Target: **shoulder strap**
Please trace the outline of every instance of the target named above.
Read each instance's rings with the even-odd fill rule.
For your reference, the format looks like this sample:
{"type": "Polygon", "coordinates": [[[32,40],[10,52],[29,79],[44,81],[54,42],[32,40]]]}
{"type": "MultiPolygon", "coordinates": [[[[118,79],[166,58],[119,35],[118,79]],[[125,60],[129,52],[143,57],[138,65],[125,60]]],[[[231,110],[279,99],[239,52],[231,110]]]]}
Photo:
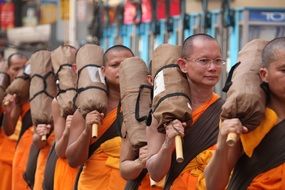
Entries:
{"type": "MultiPolygon", "coordinates": [[[[95,151],[99,148],[101,144],[108,140],[113,138],[117,136],[119,136],[120,130],[122,123],[122,113],[117,113],[117,117],[115,121],[114,122],[111,127],[110,126],[100,138],[99,136],[99,139],[91,145],[90,145],[89,149],[88,158],[90,158],[95,151]]],[[[77,190],[78,188],[78,183],[81,173],[83,169],[83,165],[82,165],[79,170],[77,174],[74,186],[74,190],[77,190]]]]}
{"type": "Polygon", "coordinates": [[[18,144],[25,131],[31,127],[33,125],[31,115],[30,108],[24,115],[22,119],[22,125],[19,136],[17,141],[17,145],[18,144]]]}
{"type": "Polygon", "coordinates": [[[55,143],[54,143],[49,153],[45,168],[44,176],[43,187],[44,190],[53,190],[54,182],[54,176],[56,164],[58,158],[56,154],[55,147],[55,143]]]}
{"type": "Polygon", "coordinates": [[[228,188],[230,190],[239,190],[246,189],[253,179],[259,174],[269,170],[285,162],[285,120],[283,120],[268,133],[254,152],[251,158],[248,157],[244,154],[239,160],[235,168],[232,176],[229,183],[228,188]]]}
{"type": "Polygon", "coordinates": [[[171,186],[174,181],[188,164],[192,160],[200,153],[210,147],[216,143],[219,129],[218,127],[220,118],[221,107],[224,102],[220,97],[216,102],[211,105],[201,116],[193,126],[191,126],[184,137],[184,147],[183,145],[184,161],[181,163],[177,163],[175,155],[173,152],[171,165],[168,174],[164,189],[169,190],[171,186]]]}
{"type": "Polygon", "coordinates": [[[31,144],[29,155],[25,172],[23,173],[23,177],[26,182],[31,189],[33,189],[34,183],[35,174],[37,165],[37,160],[40,150],[38,147],[33,144],[31,144]]]}
{"type": "Polygon", "coordinates": [[[143,169],[137,178],[133,180],[128,180],[124,189],[125,190],[138,190],[138,188],[140,185],[143,179],[146,175],[147,173],[147,169],[143,169]]]}
{"type": "Polygon", "coordinates": [[[89,147],[89,152],[88,157],[89,157],[99,148],[101,144],[108,140],[113,138],[120,135],[119,134],[119,133],[122,122],[122,114],[120,113],[118,114],[116,119],[112,125],[112,126],[108,128],[102,136],[94,143],[89,147]]]}

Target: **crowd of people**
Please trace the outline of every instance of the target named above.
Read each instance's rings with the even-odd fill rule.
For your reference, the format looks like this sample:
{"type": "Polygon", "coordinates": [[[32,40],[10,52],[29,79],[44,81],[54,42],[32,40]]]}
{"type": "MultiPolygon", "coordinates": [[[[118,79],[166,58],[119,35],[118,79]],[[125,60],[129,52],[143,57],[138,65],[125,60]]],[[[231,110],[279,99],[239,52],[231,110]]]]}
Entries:
{"type": "MultiPolygon", "coordinates": [[[[120,91],[119,69],[124,60],[135,56],[131,49],[122,45],[115,45],[106,50],[103,55],[103,64],[101,68],[107,88],[107,107],[104,113],[94,110],[84,115],[78,108],[74,113],[67,116],[62,115],[57,97],[54,98],[51,104],[53,123],[33,124],[29,101],[19,102],[16,95],[7,93],[4,98],[1,107],[0,147],[0,190],[23,190],[28,189],[43,190],[84,190],[95,189],[118,190],[123,189],[132,190],[152,190],[165,189],[182,190],[207,189],[211,190],[234,189],[248,189],[252,190],[265,189],[285,189],[285,150],[283,144],[285,135],[285,37],[276,38],[268,42],[263,49],[261,57],[262,61],[259,73],[260,78],[266,88],[267,101],[263,119],[260,124],[253,129],[248,127],[242,123],[242,118],[230,118],[221,120],[220,116],[224,100],[214,91],[214,87],[219,81],[225,62],[221,52],[221,48],[216,39],[206,34],[195,34],[185,39],[183,43],[180,56],[176,62],[182,73],[186,76],[190,90],[190,96],[192,113],[190,122],[181,121],[177,118],[170,122],[165,124],[165,132],[158,131],[158,121],[150,115],[152,121],[145,129],[147,144],[137,149],[132,146],[128,137],[121,134],[123,109],[119,107],[121,98],[120,91]],[[175,139],[177,135],[182,136],[184,159],[182,163],[177,163],[175,157],[175,139]],[[227,144],[227,138],[229,133],[235,133],[240,137],[232,147],[227,144]],[[92,125],[95,123],[99,125],[97,138],[92,138],[92,125]],[[252,153],[248,155],[243,141],[250,143],[252,153]]],[[[11,84],[19,72],[29,62],[28,58],[18,52],[9,56],[7,60],[7,71],[11,84]]],[[[154,79],[149,67],[148,85],[153,86],[154,79]]],[[[72,53],[76,54],[76,48],[70,47],[72,53]]],[[[76,66],[71,70],[76,74],[76,66]]]]}

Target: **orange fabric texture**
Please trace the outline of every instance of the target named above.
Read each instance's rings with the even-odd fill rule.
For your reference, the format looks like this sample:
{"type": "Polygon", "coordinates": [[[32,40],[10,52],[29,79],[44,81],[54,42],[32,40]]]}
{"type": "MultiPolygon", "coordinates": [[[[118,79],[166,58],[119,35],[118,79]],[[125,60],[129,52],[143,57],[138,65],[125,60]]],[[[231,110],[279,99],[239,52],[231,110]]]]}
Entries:
{"type": "Polygon", "coordinates": [[[142,181],[140,186],[139,186],[138,190],[161,190],[161,188],[156,186],[151,187],[150,181],[150,177],[149,174],[147,174],[142,181]]]}
{"type": "Polygon", "coordinates": [[[62,158],[58,158],[56,164],[54,176],[54,190],[61,190],[65,189],[68,190],[72,190],[74,187],[74,183],[78,172],[78,168],[73,168],[69,166],[67,160],[62,158]]]}
{"type": "MultiPolygon", "coordinates": [[[[78,189],[81,190],[97,189],[112,190],[114,189],[119,190],[123,190],[126,182],[120,175],[119,166],[120,143],[121,137],[115,137],[115,138],[108,140],[101,144],[101,145],[93,154],[84,165],[83,170],[80,176],[78,183],[78,189]]],[[[112,124],[115,121],[117,109],[114,109],[106,115],[106,116],[103,120],[102,124],[99,128],[99,136],[101,136],[112,124]]]]}
{"type": "Polygon", "coordinates": [[[47,143],[47,144],[44,148],[40,150],[37,161],[37,166],[35,174],[34,189],[35,190],[42,190],[43,181],[44,177],[44,173],[47,160],[48,156],[49,153],[52,146],[52,144],[54,141],[54,134],[52,133],[49,137],[47,143]]]}
{"type": "Polygon", "coordinates": [[[285,189],[285,163],[282,164],[270,170],[260,174],[257,177],[256,176],[248,187],[248,190],[258,190],[262,189],[271,190],[281,190],[285,189]]]}
{"type": "Polygon", "coordinates": [[[0,148],[0,189],[7,190],[11,189],[12,185],[12,163],[16,145],[16,141],[13,140],[4,135],[4,138],[2,142],[2,146],[0,148]]]}
{"type": "Polygon", "coordinates": [[[27,163],[29,155],[30,147],[32,142],[33,136],[33,132],[32,128],[28,128],[30,129],[26,130],[18,143],[14,156],[13,162],[12,173],[12,190],[17,190],[21,189],[22,190],[29,189],[27,184],[23,178],[23,174],[26,168],[27,163]]]}
{"type": "MultiPolygon", "coordinates": [[[[202,152],[188,164],[177,178],[176,178],[171,187],[171,190],[189,190],[206,189],[204,175],[203,171],[212,156],[215,145],[209,148],[209,149],[202,152]]],[[[193,123],[195,123],[205,110],[219,98],[219,96],[218,95],[214,93],[211,99],[208,101],[204,103],[192,112],[192,117],[193,123]]]]}
{"type": "MultiPolygon", "coordinates": [[[[247,134],[242,136],[241,137],[242,142],[245,152],[247,151],[249,156],[251,156],[254,150],[265,136],[277,123],[278,118],[277,117],[276,113],[272,110],[268,108],[266,108],[264,120],[261,123],[259,127],[247,134]]],[[[265,172],[260,174],[254,178],[249,186],[248,185],[248,190],[257,190],[261,189],[272,190],[281,190],[285,189],[285,163],[282,164],[265,172]]]]}
{"type": "Polygon", "coordinates": [[[266,108],[265,112],[265,116],[263,120],[258,127],[248,133],[240,135],[240,138],[243,146],[244,152],[245,152],[247,156],[251,157],[255,149],[266,135],[276,124],[278,119],[277,115],[272,109],[268,108],[266,108]]]}

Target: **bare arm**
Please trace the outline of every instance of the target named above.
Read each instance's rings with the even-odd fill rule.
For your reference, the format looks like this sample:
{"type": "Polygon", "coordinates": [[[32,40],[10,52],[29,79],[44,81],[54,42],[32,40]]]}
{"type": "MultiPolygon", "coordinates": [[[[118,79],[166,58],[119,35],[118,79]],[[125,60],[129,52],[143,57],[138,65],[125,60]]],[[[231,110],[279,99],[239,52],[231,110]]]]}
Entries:
{"type": "Polygon", "coordinates": [[[247,129],[243,127],[238,119],[230,119],[224,121],[219,133],[218,140],[217,149],[213,156],[213,157],[207,166],[205,170],[206,185],[208,190],[224,190],[228,183],[231,172],[242,153],[242,148],[241,143],[239,140],[233,147],[229,147],[226,143],[227,136],[230,132],[234,132],[240,134],[247,131],[247,129]]]}
{"type": "Polygon", "coordinates": [[[139,175],[141,171],[145,168],[145,165],[147,157],[147,146],[142,147],[138,153],[138,151],[136,152],[132,146],[127,138],[126,139],[122,138],[121,148],[120,161],[120,169],[121,175],[124,179],[129,180],[136,179],[139,175]]]}
{"type": "Polygon", "coordinates": [[[21,106],[17,104],[16,103],[16,95],[13,95],[7,94],[4,99],[3,102],[9,102],[8,105],[4,105],[2,106],[3,110],[3,115],[2,126],[6,135],[9,136],[13,134],[15,130],[16,125],[21,112],[21,106]]]}
{"type": "MultiPolygon", "coordinates": [[[[66,126],[66,119],[61,116],[60,115],[60,108],[58,103],[56,99],[55,98],[52,102],[52,113],[54,122],[54,126],[55,140],[56,141],[55,148],[56,154],[60,157],[65,157],[65,154],[68,143],[69,132],[70,130],[70,126],[66,126]]],[[[70,122],[67,123],[70,124],[70,122]]],[[[70,121],[70,118],[69,119],[70,121]]]]}
{"type": "Polygon", "coordinates": [[[89,146],[92,139],[91,134],[91,128],[93,123],[97,123],[100,124],[101,122],[102,116],[97,111],[93,111],[87,114],[86,117],[86,121],[81,114],[77,109],[72,119],[71,123],[69,140],[68,141],[68,146],[66,152],[66,156],[69,162],[70,166],[74,167],[78,167],[86,162],[88,158],[89,146]]]}
{"type": "Polygon", "coordinates": [[[175,148],[175,136],[179,134],[183,136],[184,134],[184,129],[181,122],[177,120],[175,120],[168,125],[166,127],[166,134],[159,133],[157,130],[157,122],[153,117],[151,126],[146,129],[147,138],[149,150],[149,157],[146,163],[146,166],[152,179],[155,181],[159,181],[167,174],[170,167],[171,163],[172,154],[175,148]],[[174,126],[175,128],[177,130],[174,130],[174,126]]]}

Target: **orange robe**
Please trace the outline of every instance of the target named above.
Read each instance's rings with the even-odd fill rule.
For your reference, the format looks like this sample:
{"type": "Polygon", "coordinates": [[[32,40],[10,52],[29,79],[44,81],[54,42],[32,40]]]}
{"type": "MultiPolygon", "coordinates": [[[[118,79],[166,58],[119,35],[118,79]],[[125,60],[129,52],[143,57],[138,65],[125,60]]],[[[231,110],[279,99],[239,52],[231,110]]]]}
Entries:
{"type": "Polygon", "coordinates": [[[56,164],[54,176],[54,190],[62,190],[64,189],[68,190],[72,190],[74,187],[75,180],[78,172],[78,168],[74,168],[70,167],[66,159],[60,158],[58,158],[56,164]]]}
{"type": "Polygon", "coordinates": [[[29,189],[28,185],[25,181],[23,177],[24,172],[25,172],[29,155],[30,147],[32,142],[33,134],[33,130],[34,129],[30,128],[26,130],[20,140],[16,148],[15,155],[14,155],[12,171],[12,190],[16,190],[20,189],[22,190],[29,189]]]}
{"type": "MultiPolygon", "coordinates": [[[[258,127],[252,131],[246,134],[241,135],[241,140],[245,154],[247,154],[247,156],[251,157],[254,151],[254,150],[259,144],[268,132],[275,126],[276,126],[278,118],[277,114],[272,110],[268,108],[265,111],[265,117],[264,119],[258,127]]],[[[280,165],[267,171],[262,173],[255,177],[249,185],[247,190],[257,190],[261,189],[272,190],[281,190],[285,189],[285,163],[284,163],[280,165]]]]}
{"type": "Polygon", "coordinates": [[[16,123],[15,133],[10,136],[9,137],[4,134],[3,133],[4,137],[2,141],[2,145],[0,147],[0,189],[6,190],[10,190],[12,187],[12,164],[16,147],[17,141],[19,134],[21,126],[21,120],[18,120],[17,125],[16,123]]]}
{"type": "MultiPolygon", "coordinates": [[[[32,142],[33,134],[33,130],[34,129],[30,128],[25,131],[17,145],[13,160],[12,173],[12,190],[16,190],[20,189],[22,190],[29,189],[28,186],[23,177],[23,174],[26,168],[27,163],[29,155],[30,147],[30,146],[32,142]]],[[[23,118],[25,114],[29,111],[30,107],[28,103],[27,103],[22,106],[21,118],[23,118]]]]}
{"type": "Polygon", "coordinates": [[[44,175],[45,168],[49,152],[52,147],[52,145],[54,141],[54,134],[52,133],[49,137],[47,141],[47,145],[42,149],[40,150],[37,161],[37,166],[35,174],[34,189],[35,190],[42,190],[44,175]]]}
{"type": "MultiPolygon", "coordinates": [[[[97,189],[112,190],[116,189],[117,190],[123,190],[126,183],[126,181],[121,177],[119,169],[119,165],[120,161],[119,159],[120,151],[121,137],[117,137],[113,138],[104,142],[100,146],[87,161],[84,166],[78,182],[78,189],[81,190],[97,189]]],[[[114,109],[106,115],[106,116],[103,120],[102,124],[99,128],[99,136],[101,136],[112,124],[115,121],[117,109],[114,109]]]]}
{"type": "MultiPolygon", "coordinates": [[[[189,190],[206,189],[204,176],[203,172],[206,166],[213,154],[214,148],[215,150],[215,145],[197,155],[193,160],[192,159],[189,163],[175,180],[172,186],[171,185],[171,190],[189,190]]],[[[212,99],[211,97],[210,101],[206,102],[200,106],[192,112],[192,117],[193,123],[195,123],[205,110],[218,99],[218,95],[214,94],[213,93],[212,99]]]]}

